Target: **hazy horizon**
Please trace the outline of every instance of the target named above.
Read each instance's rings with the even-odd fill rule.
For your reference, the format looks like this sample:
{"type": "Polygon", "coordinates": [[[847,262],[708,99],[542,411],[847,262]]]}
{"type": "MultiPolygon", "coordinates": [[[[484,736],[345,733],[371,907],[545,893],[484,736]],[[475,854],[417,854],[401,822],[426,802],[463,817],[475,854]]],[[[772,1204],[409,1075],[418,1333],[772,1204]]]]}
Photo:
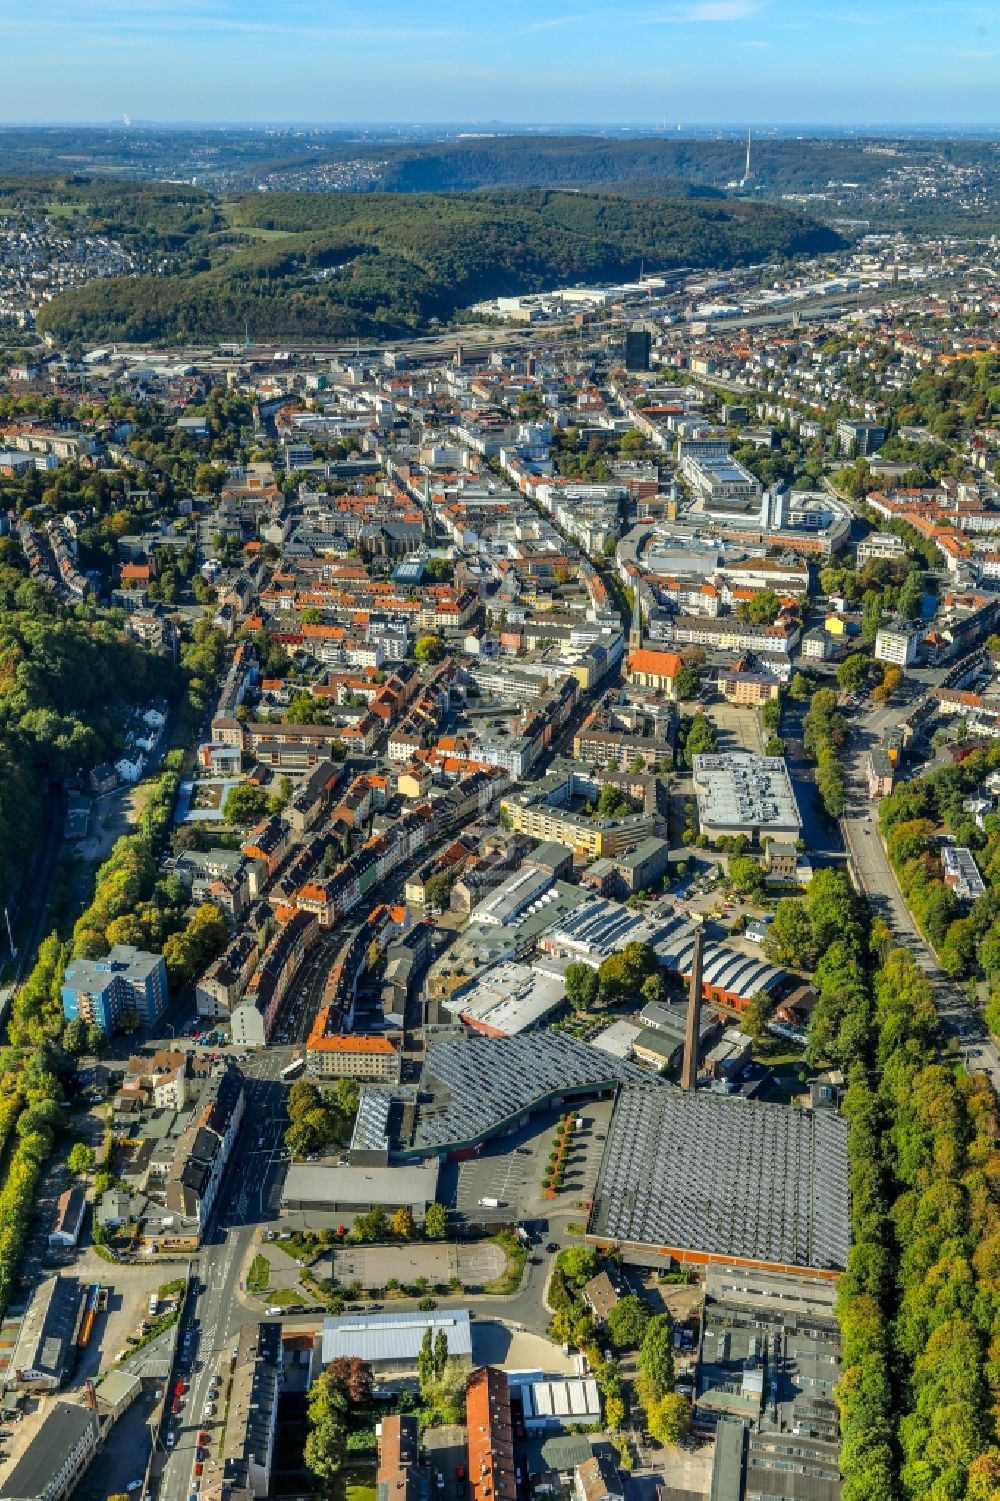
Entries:
{"type": "Polygon", "coordinates": [[[358,0],[285,0],[280,9],[257,0],[95,0],[83,14],[77,0],[37,0],[29,11],[2,0],[7,67],[0,122],[12,126],[101,125],[129,115],[162,125],[346,125],[421,125],[426,123],[541,120],[558,129],[587,119],[593,129],[680,123],[692,129],[722,124],[772,126],[777,116],[787,129],[975,129],[996,116],[1000,18],[995,4],[888,0],[833,8],[782,0],[631,0],[609,6],[563,0],[483,0],[474,8],[455,0],[438,0],[423,13],[399,0],[386,0],[376,15],[358,0]]]}

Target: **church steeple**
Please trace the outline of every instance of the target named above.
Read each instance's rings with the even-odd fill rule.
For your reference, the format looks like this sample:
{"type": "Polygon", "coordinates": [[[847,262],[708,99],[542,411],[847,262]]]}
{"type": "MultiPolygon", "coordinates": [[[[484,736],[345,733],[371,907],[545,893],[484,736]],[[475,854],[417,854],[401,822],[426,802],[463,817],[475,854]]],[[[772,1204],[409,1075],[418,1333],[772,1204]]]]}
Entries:
{"type": "Polygon", "coordinates": [[[631,624],[629,636],[629,653],[640,650],[642,646],[642,615],[638,580],[633,587],[633,603],[631,624]]]}
{"type": "Polygon", "coordinates": [[[422,502],[423,526],[424,540],[427,545],[433,546],[435,539],[434,514],[431,498],[430,481],[429,476],[425,475],[423,487],[422,502]]]}

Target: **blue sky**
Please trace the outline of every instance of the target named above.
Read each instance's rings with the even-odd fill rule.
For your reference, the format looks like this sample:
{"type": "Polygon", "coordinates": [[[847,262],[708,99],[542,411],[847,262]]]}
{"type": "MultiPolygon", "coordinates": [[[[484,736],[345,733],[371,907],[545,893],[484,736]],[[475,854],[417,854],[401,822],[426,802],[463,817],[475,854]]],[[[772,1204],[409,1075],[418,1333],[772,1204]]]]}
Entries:
{"type": "Polygon", "coordinates": [[[1000,0],[611,0],[293,0],[0,0],[4,63],[0,116],[4,122],[107,121],[126,113],[143,120],[341,123],[359,122],[716,123],[994,123],[1000,120],[1000,0]]]}

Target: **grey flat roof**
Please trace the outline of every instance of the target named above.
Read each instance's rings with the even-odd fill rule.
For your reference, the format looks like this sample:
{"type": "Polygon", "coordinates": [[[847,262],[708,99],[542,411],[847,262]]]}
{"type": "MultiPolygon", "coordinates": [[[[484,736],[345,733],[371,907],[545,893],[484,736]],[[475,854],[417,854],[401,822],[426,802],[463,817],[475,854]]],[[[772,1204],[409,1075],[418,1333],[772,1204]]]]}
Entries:
{"type": "Polygon", "coordinates": [[[397,1206],[434,1202],[439,1168],[436,1160],[416,1164],[394,1167],[325,1166],[321,1164],[293,1164],[288,1169],[282,1195],[283,1202],[306,1202],[317,1203],[397,1206]]]}
{"type": "Polygon", "coordinates": [[[625,1087],[616,1102],[596,1190],[590,1229],[594,1235],[643,1245],[662,1246],[804,1268],[843,1269],[849,1248],[846,1121],[831,1112],[807,1112],[705,1091],[685,1093],[665,1084],[657,1088],[625,1087]]]}
{"type": "Polygon", "coordinates": [[[699,818],[702,824],[723,829],[759,828],[766,831],[774,827],[788,832],[801,828],[801,818],[784,757],[755,756],[743,752],[719,755],[695,755],[693,759],[693,778],[698,804],[699,818]]]}
{"type": "Polygon", "coordinates": [[[470,1314],[464,1309],[447,1309],[424,1313],[418,1311],[328,1318],[323,1322],[322,1355],[324,1365],[341,1356],[356,1357],[375,1363],[400,1362],[416,1362],[425,1332],[429,1327],[435,1336],[442,1329],[448,1340],[448,1356],[472,1358],[470,1314]]]}
{"type": "Polygon", "coordinates": [[[741,1501],[746,1449],[746,1426],[742,1422],[732,1419],[720,1419],[716,1429],[716,1440],[713,1461],[710,1501],[741,1501]]]}

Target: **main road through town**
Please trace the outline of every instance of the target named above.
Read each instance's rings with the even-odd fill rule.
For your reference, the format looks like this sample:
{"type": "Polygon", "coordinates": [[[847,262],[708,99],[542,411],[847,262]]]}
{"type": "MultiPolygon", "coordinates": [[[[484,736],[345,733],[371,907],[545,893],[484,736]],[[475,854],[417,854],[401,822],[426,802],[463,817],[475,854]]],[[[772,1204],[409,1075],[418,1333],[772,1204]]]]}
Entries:
{"type": "Polygon", "coordinates": [[[191,1495],[198,1430],[208,1429],[203,1485],[220,1478],[216,1463],[221,1433],[221,1400],[213,1417],[206,1416],[211,1378],[219,1372],[224,1392],[231,1351],[244,1324],[258,1322],[261,1313],[242,1300],[241,1280],[258,1223],[275,1215],[283,1170],[282,1139],[287,1121],[284,1110],[285,1089],[278,1076],[293,1054],[291,1049],[268,1049],[254,1059],[248,1070],[245,1114],[221,1187],[217,1213],[191,1269],[191,1290],[180,1332],[180,1366],[189,1383],[180,1415],[156,1441],[163,1459],[158,1488],[159,1501],[184,1501],[191,1495]]]}

